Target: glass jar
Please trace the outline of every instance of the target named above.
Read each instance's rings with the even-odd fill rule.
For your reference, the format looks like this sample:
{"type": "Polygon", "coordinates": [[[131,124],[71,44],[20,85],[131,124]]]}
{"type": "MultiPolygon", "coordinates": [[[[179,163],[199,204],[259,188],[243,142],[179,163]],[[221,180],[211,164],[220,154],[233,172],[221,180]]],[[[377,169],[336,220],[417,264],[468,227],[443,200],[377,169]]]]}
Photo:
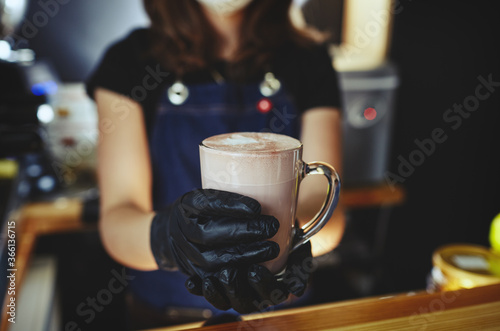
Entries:
{"type": "Polygon", "coordinates": [[[451,244],[440,247],[434,251],[432,259],[433,267],[430,277],[430,282],[429,286],[431,289],[445,291],[452,291],[465,288],[470,288],[488,285],[496,283],[500,283],[500,255],[485,247],[477,245],[467,244],[451,244]]]}

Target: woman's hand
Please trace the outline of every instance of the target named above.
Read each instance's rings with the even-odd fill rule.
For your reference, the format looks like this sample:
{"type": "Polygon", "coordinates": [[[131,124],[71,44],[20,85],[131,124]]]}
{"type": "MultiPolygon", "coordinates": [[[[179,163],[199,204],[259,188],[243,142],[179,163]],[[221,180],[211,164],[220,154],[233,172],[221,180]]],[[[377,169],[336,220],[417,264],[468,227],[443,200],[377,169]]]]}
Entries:
{"type": "Polygon", "coordinates": [[[153,219],[151,227],[151,248],[156,261],[160,269],[169,270],[179,270],[188,275],[203,277],[209,272],[214,272],[226,266],[238,266],[259,263],[276,258],[279,253],[279,247],[277,243],[267,240],[277,233],[280,223],[273,217],[260,214],[261,208],[260,204],[252,198],[229,192],[214,190],[196,190],[185,194],[165,210],[157,213],[153,219]]]}
{"type": "Polygon", "coordinates": [[[311,273],[314,268],[313,259],[311,253],[311,245],[309,241],[290,254],[284,273],[278,276],[273,275],[269,270],[261,265],[255,264],[248,266],[243,265],[239,267],[229,265],[216,272],[207,273],[201,277],[197,275],[189,278],[186,283],[187,289],[193,294],[203,296],[215,307],[222,310],[232,308],[238,312],[244,314],[260,311],[283,302],[292,294],[299,297],[305,292],[311,273]]]}

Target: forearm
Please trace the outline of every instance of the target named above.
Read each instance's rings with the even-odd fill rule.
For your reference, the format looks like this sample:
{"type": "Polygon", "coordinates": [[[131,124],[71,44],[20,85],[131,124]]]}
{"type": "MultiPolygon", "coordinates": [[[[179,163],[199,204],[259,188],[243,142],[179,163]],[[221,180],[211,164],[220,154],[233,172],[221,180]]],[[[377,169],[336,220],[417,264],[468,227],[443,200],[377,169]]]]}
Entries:
{"type": "Polygon", "coordinates": [[[102,216],[99,223],[99,229],[102,241],[109,255],[121,264],[135,269],[144,270],[154,270],[158,268],[151,251],[150,244],[150,234],[151,222],[155,212],[145,212],[133,205],[123,204],[102,212],[102,216]]]}
{"type": "Polygon", "coordinates": [[[105,89],[97,89],[95,95],[98,111],[100,125],[111,123],[108,130],[104,130],[98,145],[98,171],[101,208],[101,218],[99,222],[99,229],[103,244],[108,253],[117,261],[129,267],[145,270],[152,270],[157,268],[156,264],[150,249],[150,229],[153,216],[151,204],[151,175],[149,153],[142,108],[139,104],[127,97],[105,89]]]}

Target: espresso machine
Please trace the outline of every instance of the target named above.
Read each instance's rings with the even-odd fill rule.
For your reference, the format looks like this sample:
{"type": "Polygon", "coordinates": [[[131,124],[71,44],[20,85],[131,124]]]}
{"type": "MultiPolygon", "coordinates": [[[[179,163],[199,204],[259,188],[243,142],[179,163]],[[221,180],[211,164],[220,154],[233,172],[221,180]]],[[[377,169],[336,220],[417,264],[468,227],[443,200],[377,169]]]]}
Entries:
{"type": "Polygon", "coordinates": [[[28,2],[24,0],[11,1],[0,0],[0,159],[6,159],[13,160],[18,163],[18,177],[24,173],[28,176],[24,179],[22,187],[17,194],[26,197],[33,197],[40,194],[54,192],[60,185],[50,164],[50,154],[46,147],[46,131],[43,127],[43,123],[53,118],[53,111],[49,104],[50,97],[58,90],[58,80],[54,72],[48,64],[35,59],[35,53],[27,47],[27,41],[15,34],[16,30],[22,21],[28,2]]]}
{"type": "Polygon", "coordinates": [[[30,86],[31,80],[30,70],[34,63],[34,57],[30,49],[15,49],[14,41],[12,34],[21,18],[25,5],[25,1],[9,2],[5,0],[0,0],[0,109],[0,157],[11,157],[40,150],[42,146],[42,139],[38,129],[38,120],[37,115],[38,107],[46,103],[46,95],[42,92],[33,93],[30,86]]]}

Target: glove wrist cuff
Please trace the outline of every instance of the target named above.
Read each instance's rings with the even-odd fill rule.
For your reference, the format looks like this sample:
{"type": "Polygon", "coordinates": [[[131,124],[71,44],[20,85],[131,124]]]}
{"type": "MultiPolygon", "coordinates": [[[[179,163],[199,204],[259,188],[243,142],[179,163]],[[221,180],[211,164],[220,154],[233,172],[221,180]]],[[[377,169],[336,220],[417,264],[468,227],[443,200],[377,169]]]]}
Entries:
{"type": "Polygon", "coordinates": [[[168,219],[164,219],[167,217],[161,213],[157,213],[153,218],[150,231],[150,244],[151,250],[159,269],[170,271],[175,271],[179,269],[175,261],[173,254],[170,249],[169,244],[169,234],[168,219]]]}

